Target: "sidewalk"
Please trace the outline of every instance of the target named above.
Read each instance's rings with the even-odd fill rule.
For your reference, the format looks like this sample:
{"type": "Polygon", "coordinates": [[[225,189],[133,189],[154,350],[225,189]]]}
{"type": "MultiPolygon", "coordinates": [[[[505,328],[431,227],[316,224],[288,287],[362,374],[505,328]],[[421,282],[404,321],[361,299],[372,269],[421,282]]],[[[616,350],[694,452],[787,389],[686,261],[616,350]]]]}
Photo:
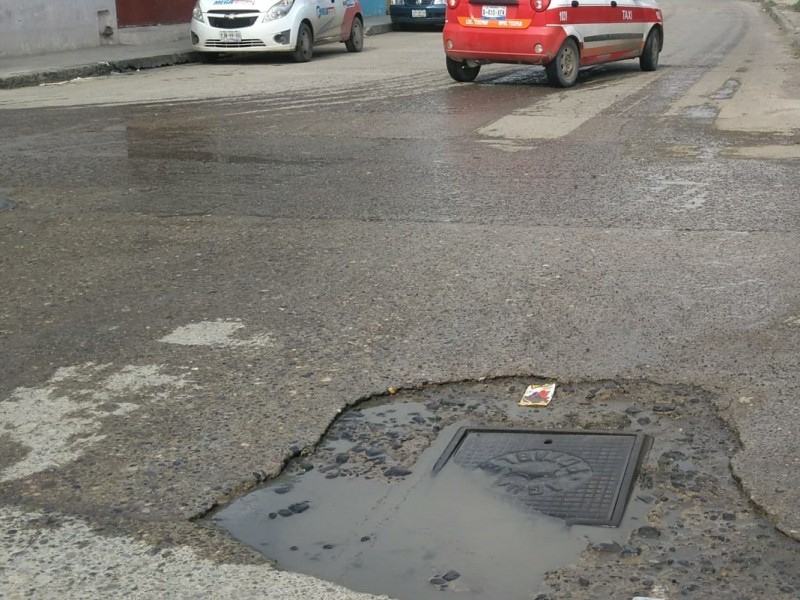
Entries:
{"type": "MultiPolygon", "coordinates": [[[[75,78],[107,75],[113,72],[153,68],[200,61],[198,55],[192,50],[189,38],[189,27],[187,23],[186,39],[178,42],[163,42],[145,45],[109,45],[41,55],[13,57],[0,59],[0,90],[71,80],[75,78]]],[[[365,35],[370,36],[392,31],[392,24],[388,16],[365,17],[365,35]]]]}

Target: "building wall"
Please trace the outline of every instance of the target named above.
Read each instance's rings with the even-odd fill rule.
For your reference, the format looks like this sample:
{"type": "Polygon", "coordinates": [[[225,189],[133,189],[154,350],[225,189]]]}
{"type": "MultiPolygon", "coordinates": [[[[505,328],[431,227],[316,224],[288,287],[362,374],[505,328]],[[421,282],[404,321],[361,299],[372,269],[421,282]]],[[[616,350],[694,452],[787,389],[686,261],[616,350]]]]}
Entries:
{"type": "Polygon", "coordinates": [[[180,23],[189,23],[195,0],[116,0],[119,27],[166,25],[180,23]]]}
{"type": "Polygon", "coordinates": [[[94,46],[113,42],[113,37],[100,35],[107,25],[116,30],[116,15],[115,0],[0,0],[0,57],[45,53],[52,51],[94,46]]]}
{"type": "Polygon", "coordinates": [[[364,16],[379,16],[388,14],[387,4],[386,0],[360,0],[364,16]]]}

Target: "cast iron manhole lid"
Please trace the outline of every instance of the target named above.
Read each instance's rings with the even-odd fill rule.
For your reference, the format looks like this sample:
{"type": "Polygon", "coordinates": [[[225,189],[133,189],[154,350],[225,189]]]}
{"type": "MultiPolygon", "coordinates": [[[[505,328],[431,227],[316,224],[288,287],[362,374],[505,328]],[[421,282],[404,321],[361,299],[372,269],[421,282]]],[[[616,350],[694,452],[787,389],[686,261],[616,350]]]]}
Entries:
{"type": "Polygon", "coordinates": [[[434,466],[434,474],[451,462],[467,470],[482,472],[488,476],[487,483],[492,491],[506,498],[521,509],[538,512],[563,519],[569,524],[617,526],[620,522],[641,461],[652,440],[647,435],[634,433],[570,431],[557,430],[549,431],[498,428],[464,427],[458,431],[434,466]]]}

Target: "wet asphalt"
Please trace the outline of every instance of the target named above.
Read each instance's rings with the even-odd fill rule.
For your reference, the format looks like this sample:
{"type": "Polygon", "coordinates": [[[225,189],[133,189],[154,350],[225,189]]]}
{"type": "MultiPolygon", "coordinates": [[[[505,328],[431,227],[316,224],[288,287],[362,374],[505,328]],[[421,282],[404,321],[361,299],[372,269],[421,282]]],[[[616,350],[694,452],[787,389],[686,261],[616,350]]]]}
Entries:
{"type": "MultiPolygon", "coordinates": [[[[41,105],[8,91],[1,99],[0,208],[0,489],[6,533],[1,539],[2,585],[22,597],[86,597],[125,593],[190,595],[193,568],[200,582],[259,590],[267,597],[357,597],[268,569],[266,559],[203,518],[281,473],[289,458],[311,452],[343,409],[394,388],[423,390],[442,383],[508,377],[690,386],[708,397],[709,429],[735,436],[726,457],[745,496],[737,497],[736,512],[759,513],[791,539],[800,529],[797,374],[800,328],[797,160],[731,158],[725,151],[743,145],[797,144],[797,132],[739,134],[715,130],[713,104],[670,113],[670,109],[742,39],[770,39],[771,22],[753,6],[719,0],[713,19],[684,2],[664,3],[675,34],[655,78],[645,80],[634,62],[588,71],[574,92],[548,88],[540,70],[501,66],[485,69],[476,85],[455,85],[445,78],[437,32],[408,32],[379,36],[361,58],[321,51],[310,75],[278,77],[296,67],[292,63],[248,61],[217,65],[213,93],[200,66],[178,67],[167,74],[134,74],[41,91],[41,105]],[[478,131],[510,114],[577,100],[578,127],[561,138],[497,138],[478,131]],[[112,557],[125,556],[110,592],[74,570],[101,571],[112,557]],[[619,98],[593,113],[594,98],[619,88],[619,98]],[[276,81],[259,87],[241,77],[261,71],[276,81]],[[315,82],[339,79],[340,87],[312,94],[315,82]]],[[[650,590],[668,589],[689,597],[739,598],[733,585],[709,597],[710,573],[699,573],[704,586],[660,572],[646,575],[650,590]]],[[[582,584],[578,573],[552,585],[554,599],[607,591],[582,584]]],[[[729,510],[718,505],[701,509],[702,520],[729,510]]],[[[747,63],[727,75],[745,78],[747,63]]]]}

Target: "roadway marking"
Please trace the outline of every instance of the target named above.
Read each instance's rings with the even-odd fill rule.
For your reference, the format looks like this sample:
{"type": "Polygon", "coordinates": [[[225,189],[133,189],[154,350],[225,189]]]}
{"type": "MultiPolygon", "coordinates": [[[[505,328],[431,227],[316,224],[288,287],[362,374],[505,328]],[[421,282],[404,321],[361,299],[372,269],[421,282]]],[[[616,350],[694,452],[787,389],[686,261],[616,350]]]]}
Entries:
{"type": "Polygon", "coordinates": [[[123,535],[100,535],[95,527],[82,519],[57,513],[31,512],[9,507],[0,507],[0,529],[3,533],[3,547],[0,551],[0,590],[8,590],[10,598],[20,599],[31,590],[41,590],[40,597],[56,597],[65,599],[114,597],[147,599],[203,597],[232,598],[278,598],[287,599],[324,598],[328,600],[374,600],[376,596],[354,592],[332,583],[301,574],[281,571],[264,564],[232,564],[210,559],[186,545],[171,546],[168,552],[160,553],[146,542],[123,535]],[[47,519],[56,522],[45,527],[41,524],[47,519]]]}
{"type": "Polygon", "coordinates": [[[220,348],[247,347],[252,348],[275,346],[274,340],[267,334],[254,336],[248,339],[235,338],[234,335],[245,327],[238,318],[229,320],[204,321],[179,327],[174,331],[158,340],[164,343],[188,346],[206,346],[220,348]]]}
{"type": "Polygon", "coordinates": [[[613,82],[580,86],[549,95],[541,101],[523,109],[519,109],[479,129],[477,133],[490,139],[488,142],[502,150],[513,151],[507,141],[518,142],[523,141],[561,138],[571,133],[583,124],[622,99],[638,92],[654,81],[659,75],[655,73],[638,73],[634,76],[616,78],[613,82]],[[501,143],[494,143],[495,139],[501,143]]]}
{"type": "Polygon", "coordinates": [[[800,159],[800,144],[786,145],[782,145],[772,144],[774,145],[754,146],[740,146],[728,148],[721,151],[721,156],[736,158],[771,159],[800,159]]]}
{"type": "Polygon", "coordinates": [[[61,466],[77,459],[89,447],[105,438],[100,432],[105,418],[125,415],[139,408],[140,404],[122,402],[123,398],[145,395],[147,400],[164,400],[188,384],[184,377],[165,374],[159,365],[127,366],[113,373],[111,364],[87,363],[83,365],[59,368],[44,386],[36,388],[20,387],[13,391],[10,397],[0,403],[0,421],[3,425],[0,434],[28,450],[24,458],[0,471],[0,481],[8,481],[29,476],[46,469],[61,466]]]}

